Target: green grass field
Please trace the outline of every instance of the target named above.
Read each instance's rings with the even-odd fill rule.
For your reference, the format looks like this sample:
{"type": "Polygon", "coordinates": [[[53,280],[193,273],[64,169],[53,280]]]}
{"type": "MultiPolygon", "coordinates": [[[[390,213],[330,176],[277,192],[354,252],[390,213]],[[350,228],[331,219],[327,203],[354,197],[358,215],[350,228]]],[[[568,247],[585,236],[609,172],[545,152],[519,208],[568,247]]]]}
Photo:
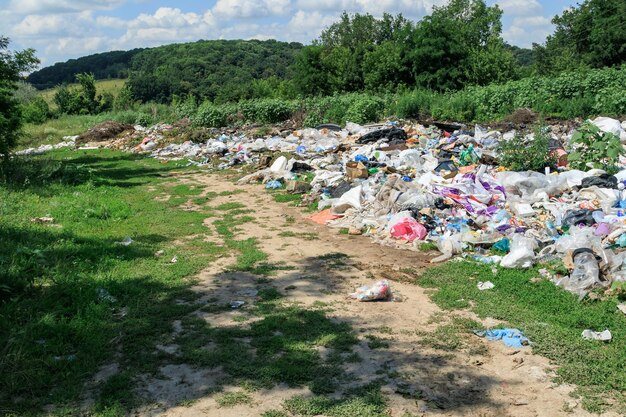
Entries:
{"type": "MultiPolygon", "coordinates": [[[[140,404],[134,390],[140,375],[156,375],[169,357],[154,348],[165,341],[180,346],[177,361],[207,368],[221,367],[242,392],[216,393],[223,408],[249,403],[251,391],[283,384],[308,387],[315,396],[291,398],[266,416],[314,415],[345,416],[386,416],[386,400],[376,382],[344,392],[340,397],[330,395],[341,383],[346,363],[360,359],[351,351],[359,333],[348,324],[331,320],[327,306],[290,304],[283,291],[266,285],[267,277],[288,266],[269,263],[256,238],[238,239],[237,231],[255,218],[237,202],[210,204],[215,197],[239,194],[235,191],[203,194],[197,186],[179,180],[197,172],[183,161],[164,163],[138,155],[105,150],[87,151],[63,150],[41,157],[20,159],[6,168],[0,187],[0,336],[0,414],[22,416],[41,415],[43,407],[51,407],[54,416],[76,415],[84,387],[102,365],[117,361],[120,372],[94,388],[94,403],[88,411],[93,416],[123,416],[140,404]],[[223,255],[234,255],[230,270],[254,274],[259,290],[259,302],[233,320],[248,326],[211,327],[205,320],[190,315],[200,295],[192,290],[193,276],[223,255]],[[180,320],[186,331],[173,336],[170,331],[174,320],[180,320]],[[180,207],[191,200],[200,206],[197,211],[187,211],[180,207]],[[53,217],[53,223],[32,222],[39,217],[53,217]],[[212,222],[215,232],[203,225],[207,218],[212,222]],[[331,353],[322,358],[319,349],[330,349],[331,353]],[[129,246],[118,244],[128,237],[133,240],[129,246]],[[156,198],[168,194],[166,201],[156,198]]],[[[586,409],[597,412],[609,409],[626,411],[626,319],[616,308],[620,295],[582,302],[545,280],[536,280],[538,271],[499,270],[495,276],[489,267],[471,262],[450,262],[415,276],[415,284],[432,289],[431,298],[454,318],[454,311],[470,309],[482,317],[493,317],[523,330],[533,343],[533,351],[551,359],[558,368],[558,381],[578,385],[577,393],[586,409]],[[582,340],[580,333],[587,328],[612,331],[613,342],[605,343],[582,340]],[[496,287],[489,291],[478,291],[476,277],[489,277],[496,287]]],[[[458,318],[425,336],[421,345],[452,352],[467,344],[470,330],[477,323],[458,318]]],[[[389,328],[381,335],[365,335],[369,349],[387,349],[389,328]]],[[[229,310],[230,306],[209,300],[202,309],[210,315],[229,310]]],[[[329,254],[325,264],[342,267],[346,254],[329,254]]],[[[292,204],[284,190],[272,192],[275,201],[292,204]]],[[[286,216],[286,225],[296,220],[286,216]]],[[[406,274],[417,274],[406,267],[406,274]]]]}
{"type": "MultiPolygon", "coordinates": [[[[97,80],[96,83],[97,94],[102,94],[106,92],[110,93],[116,96],[123,87],[124,87],[126,80],[122,79],[110,79],[106,80],[97,80]]],[[[41,97],[43,97],[49,105],[55,108],[56,106],[54,103],[54,96],[58,88],[52,88],[50,89],[42,90],[40,93],[41,97]]],[[[70,88],[77,87],[79,84],[70,84],[69,86],[70,88]]]]}

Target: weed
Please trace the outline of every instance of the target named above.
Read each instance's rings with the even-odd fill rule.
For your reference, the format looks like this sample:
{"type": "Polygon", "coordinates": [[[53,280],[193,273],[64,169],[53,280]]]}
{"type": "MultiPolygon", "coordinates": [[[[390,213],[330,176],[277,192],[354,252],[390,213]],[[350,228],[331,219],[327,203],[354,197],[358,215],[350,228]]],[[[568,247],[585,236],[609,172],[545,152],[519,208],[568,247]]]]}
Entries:
{"type": "MultiPolygon", "coordinates": [[[[559,366],[556,372],[560,381],[577,385],[584,399],[583,406],[595,410],[604,410],[607,396],[609,402],[626,389],[626,375],[621,370],[626,362],[626,340],[614,338],[611,344],[591,343],[582,339],[579,333],[586,328],[610,328],[614,334],[626,333],[626,322],[614,312],[619,301],[616,296],[599,302],[579,302],[575,296],[557,287],[549,281],[531,282],[538,274],[536,268],[526,271],[502,269],[495,278],[487,266],[468,262],[450,263],[427,270],[417,281],[420,285],[439,289],[430,296],[441,308],[450,309],[471,307],[481,317],[491,317],[506,321],[511,326],[521,329],[532,342],[534,352],[548,357],[559,366]],[[488,292],[478,291],[474,281],[467,278],[475,276],[489,276],[496,287],[488,292]]],[[[452,334],[453,342],[445,342],[443,348],[455,348],[462,345],[462,341],[455,342],[452,334]]],[[[438,330],[448,335],[450,331],[438,330]]],[[[440,340],[432,343],[440,344],[440,340]]]]}
{"type": "Polygon", "coordinates": [[[225,408],[243,404],[252,404],[252,399],[249,395],[244,392],[228,392],[224,393],[217,398],[216,401],[219,407],[223,407],[225,408]]]}
{"type": "Polygon", "coordinates": [[[369,335],[365,335],[365,338],[369,340],[368,341],[367,343],[369,348],[372,349],[389,348],[390,345],[388,340],[378,337],[374,335],[368,334],[369,335]]]}

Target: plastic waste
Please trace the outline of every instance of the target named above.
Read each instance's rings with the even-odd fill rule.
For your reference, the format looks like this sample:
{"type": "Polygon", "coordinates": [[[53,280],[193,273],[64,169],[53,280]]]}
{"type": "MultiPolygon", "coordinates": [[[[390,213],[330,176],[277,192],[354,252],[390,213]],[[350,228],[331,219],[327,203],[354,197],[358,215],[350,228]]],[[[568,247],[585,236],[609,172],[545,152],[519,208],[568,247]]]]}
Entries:
{"type": "Polygon", "coordinates": [[[268,189],[277,189],[282,187],[283,185],[280,181],[276,180],[272,180],[267,183],[265,188],[268,189]]]}
{"type": "Polygon", "coordinates": [[[578,295],[580,299],[584,298],[590,289],[597,285],[601,285],[598,261],[592,250],[588,248],[582,248],[574,251],[572,256],[574,267],[569,277],[564,277],[555,283],[566,290],[578,295]]]}
{"type": "Polygon", "coordinates": [[[519,329],[509,328],[502,328],[504,329],[482,330],[474,330],[474,334],[480,337],[485,337],[487,340],[492,341],[501,340],[506,346],[516,348],[522,348],[530,345],[529,339],[525,337],[519,329]]]}
{"type": "Polygon", "coordinates": [[[538,247],[535,239],[526,237],[520,234],[516,234],[511,237],[510,248],[510,252],[502,258],[500,265],[505,268],[531,268],[535,259],[535,255],[534,250],[538,247]]]}
{"type": "Polygon", "coordinates": [[[284,156],[279,156],[281,157],[277,158],[271,166],[270,169],[271,172],[276,173],[281,172],[286,170],[288,162],[287,158],[284,156]]]}
{"type": "Polygon", "coordinates": [[[495,286],[491,281],[488,281],[484,282],[478,282],[477,287],[480,291],[488,290],[494,288],[495,286]]]}
{"type": "Polygon", "coordinates": [[[438,249],[442,254],[441,256],[434,258],[429,262],[436,263],[445,261],[449,259],[454,255],[462,253],[463,247],[462,243],[459,239],[459,235],[448,235],[446,236],[441,236],[437,241],[437,245],[438,249]]]}
{"type": "Polygon", "coordinates": [[[390,231],[392,237],[399,239],[403,239],[409,241],[420,240],[424,240],[427,234],[427,231],[425,227],[414,219],[410,217],[401,219],[390,226],[390,231]]]}
{"type": "Polygon", "coordinates": [[[127,236],[122,241],[116,242],[114,243],[117,245],[125,246],[129,246],[134,242],[132,238],[127,236]]]}
{"type": "Polygon", "coordinates": [[[622,127],[620,121],[607,117],[598,117],[592,121],[590,121],[604,132],[609,132],[617,135],[622,143],[626,142],[626,131],[622,127]]]}
{"type": "Polygon", "coordinates": [[[391,291],[389,283],[387,280],[381,280],[371,285],[367,285],[357,288],[355,292],[349,296],[360,301],[365,301],[388,300],[391,295],[391,291]]]}
{"type": "Polygon", "coordinates": [[[492,247],[493,249],[498,250],[504,252],[509,252],[510,250],[510,240],[506,238],[495,243],[492,247]]]}
{"type": "Polygon", "coordinates": [[[582,338],[586,340],[609,341],[612,339],[612,335],[610,331],[608,329],[601,332],[597,332],[590,329],[585,329],[582,333],[582,338]]]}

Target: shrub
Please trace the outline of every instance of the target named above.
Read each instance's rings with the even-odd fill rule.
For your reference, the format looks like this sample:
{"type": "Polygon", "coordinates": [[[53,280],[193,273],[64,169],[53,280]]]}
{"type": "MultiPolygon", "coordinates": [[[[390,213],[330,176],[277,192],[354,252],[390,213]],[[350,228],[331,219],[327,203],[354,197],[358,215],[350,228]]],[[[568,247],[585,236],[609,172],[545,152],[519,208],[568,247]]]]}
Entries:
{"type": "Polygon", "coordinates": [[[258,123],[278,123],[289,119],[294,111],[295,106],[292,102],[279,99],[261,99],[259,100],[251,100],[240,103],[239,108],[245,120],[249,122],[258,123]]]}
{"type": "Polygon", "coordinates": [[[618,170],[616,163],[625,152],[619,137],[612,133],[607,132],[603,132],[596,126],[590,122],[586,122],[573,134],[571,142],[573,151],[568,156],[570,167],[586,171],[590,168],[603,169],[610,174],[615,174],[618,170]]]}
{"type": "Polygon", "coordinates": [[[424,90],[415,90],[409,93],[402,94],[397,98],[393,112],[400,118],[406,119],[407,118],[424,118],[431,115],[431,108],[435,99],[436,95],[430,91],[424,90]]]}
{"type": "Polygon", "coordinates": [[[193,124],[198,127],[223,127],[227,125],[227,116],[229,115],[224,112],[225,106],[217,106],[208,101],[201,104],[192,119],[193,124]]]}
{"type": "Polygon", "coordinates": [[[539,126],[534,129],[533,139],[528,139],[517,133],[514,138],[510,140],[500,142],[498,149],[500,165],[505,167],[513,171],[534,171],[543,172],[546,167],[554,167],[556,163],[555,157],[551,151],[550,146],[551,137],[545,128],[539,126]]]}
{"type": "Polygon", "coordinates": [[[344,116],[341,120],[341,122],[345,122],[349,121],[361,124],[378,121],[382,116],[384,109],[384,103],[382,99],[376,97],[363,95],[355,97],[349,106],[344,116]]]}
{"type": "Polygon", "coordinates": [[[24,119],[27,123],[32,123],[39,124],[43,123],[50,118],[51,114],[50,109],[46,101],[41,97],[37,97],[22,106],[22,112],[24,119]]]}

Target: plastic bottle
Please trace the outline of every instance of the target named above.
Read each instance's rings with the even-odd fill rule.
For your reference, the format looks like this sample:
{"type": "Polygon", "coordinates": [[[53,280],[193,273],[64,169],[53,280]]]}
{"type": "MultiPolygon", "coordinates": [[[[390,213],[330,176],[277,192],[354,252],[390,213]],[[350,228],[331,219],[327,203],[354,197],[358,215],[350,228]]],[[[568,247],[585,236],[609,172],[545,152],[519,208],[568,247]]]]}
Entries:
{"type": "Polygon", "coordinates": [[[583,248],[575,250],[573,254],[574,268],[570,276],[570,286],[573,287],[582,292],[591,287],[595,283],[599,281],[599,268],[597,259],[591,250],[592,249],[583,248]]]}

